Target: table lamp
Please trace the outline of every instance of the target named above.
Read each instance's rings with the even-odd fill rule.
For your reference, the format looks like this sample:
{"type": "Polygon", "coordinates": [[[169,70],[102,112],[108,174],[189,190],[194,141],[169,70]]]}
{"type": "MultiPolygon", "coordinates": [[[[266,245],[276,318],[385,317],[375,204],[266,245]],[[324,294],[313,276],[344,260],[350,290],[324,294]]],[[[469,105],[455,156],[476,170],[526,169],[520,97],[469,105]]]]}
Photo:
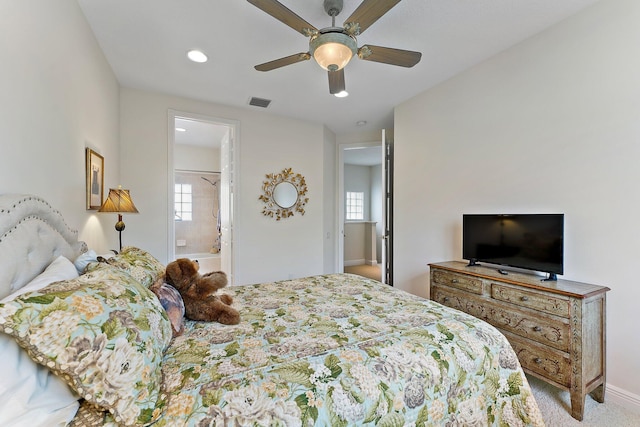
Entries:
{"type": "Polygon", "coordinates": [[[119,234],[119,249],[122,250],[122,241],[121,232],[125,229],[125,225],[122,219],[122,213],[139,213],[133,202],[130,195],[129,190],[123,189],[119,185],[118,189],[111,188],[107,198],[97,212],[111,212],[118,213],[118,222],[114,225],[119,234]]]}

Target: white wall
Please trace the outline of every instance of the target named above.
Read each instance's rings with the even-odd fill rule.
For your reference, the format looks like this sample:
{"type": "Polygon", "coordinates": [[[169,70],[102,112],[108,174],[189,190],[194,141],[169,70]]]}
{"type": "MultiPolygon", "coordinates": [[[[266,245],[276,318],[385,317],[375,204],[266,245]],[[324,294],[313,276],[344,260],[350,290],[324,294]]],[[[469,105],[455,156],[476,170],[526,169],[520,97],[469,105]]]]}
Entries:
{"type": "Polygon", "coordinates": [[[381,130],[376,130],[366,131],[361,131],[344,134],[336,135],[336,143],[340,144],[369,143],[381,140],[381,130]]]}
{"type": "Polygon", "coordinates": [[[174,150],[174,169],[181,170],[220,172],[221,170],[221,163],[220,148],[205,147],[181,144],[176,144],[174,150]]]}
{"type": "Polygon", "coordinates": [[[323,170],[327,136],[322,125],[280,117],[256,110],[235,108],[155,93],[123,88],[121,94],[121,173],[123,184],[130,187],[140,214],[127,216],[126,242],[146,249],[163,262],[167,262],[167,225],[168,181],[167,118],[169,109],[188,112],[223,119],[239,121],[239,157],[236,198],[235,244],[239,252],[234,262],[236,267],[235,284],[243,284],[319,274],[324,272],[324,220],[323,201],[326,197],[323,170]],[[261,187],[267,173],[278,173],[288,166],[305,177],[309,192],[305,216],[298,215],[279,221],[262,215],[261,187]]]}
{"type": "Polygon", "coordinates": [[[638,184],[640,180],[640,55],[640,3],[635,0],[606,0],[399,106],[395,113],[395,285],[425,297],[428,293],[428,263],[461,258],[461,219],[463,213],[561,212],[565,214],[565,278],[609,286],[607,310],[608,384],[640,396],[640,335],[636,323],[640,293],[637,270],[640,235],[638,184]]]}
{"type": "Polygon", "coordinates": [[[41,196],[62,213],[70,226],[80,230],[80,238],[101,253],[117,245],[117,234],[114,228],[117,217],[86,210],[85,161],[85,147],[90,147],[105,158],[105,198],[109,187],[117,185],[119,170],[118,123],[118,84],[76,1],[52,0],[8,1],[0,2],[0,128],[2,132],[0,143],[0,193],[29,193],[41,196]]]}
{"type": "Polygon", "coordinates": [[[337,271],[337,261],[336,257],[337,249],[337,236],[335,235],[337,212],[338,209],[336,201],[337,188],[337,160],[336,135],[326,127],[324,127],[324,165],[323,169],[324,173],[324,195],[323,199],[324,215],[323,225],[324,251],[323,250],[324,263],[323,274],[333,273],[337,271]]]}
{"type": "Polygon", "coordinates": [[[344,266],[351,266],[362,265],[366,263],[366,250],[367,248],[365,240],[366,232],[366,228],[369,224],[362,222],[357,222],[349,221],[344,223],[344,266]]]}
{"type": "Polygon", "coordinates": [[[378,263],[382,263],[382,247],[383,226],[382,219],[384,203],[382,188],[382,165],[370,166],[371,172],[371,193],[370,220],[376,222],[376,259],[378,263]]]}

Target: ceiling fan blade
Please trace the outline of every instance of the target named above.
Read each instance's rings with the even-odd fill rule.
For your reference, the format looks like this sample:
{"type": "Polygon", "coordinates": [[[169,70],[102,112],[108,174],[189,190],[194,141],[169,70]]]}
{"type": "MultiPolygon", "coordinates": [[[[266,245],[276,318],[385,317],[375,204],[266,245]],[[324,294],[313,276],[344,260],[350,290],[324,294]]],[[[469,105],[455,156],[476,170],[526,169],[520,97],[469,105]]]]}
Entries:
{"type": "Polygon", "coordinates": [[[306,21],[276,0],[247,0],[247,1],[273,17],[284,23],[286,25],[306,36],[310,36],[318,31],[315,27],[306,21]]]}
{"type": "Polygon", "coordinates": [[[299,53],[264,63],[255,66],[254,68],[258,71],[270,71],[282,67],[306,60],[309,60],[311,56],[308,52],[303,53],[299,53]]]}
{"type": "Polygon", "coordinates": [[[358,56],[361,59],[405,67],[410,68],[417,64],[420,60],[422,55],[420,52],[397,49],[371,45],[363,45],[358,51],[358,56]]]}
{"type": "Polygon", "coordinates": [[[346,86],[345,85],[344,68],[336,71],[328,71],[329,87],[330,94],[334,95],[341,92],[345,90],[346,86]]]}
{"type": "Polygon", "coordinates": [[[348,32],[354,35],[362,34],[366,29],[374,23],[387,12],[397,4],[401,0],[363,0],[356,10],[352,13],[350,17],[345,20],[344,25],[348,32]]]}

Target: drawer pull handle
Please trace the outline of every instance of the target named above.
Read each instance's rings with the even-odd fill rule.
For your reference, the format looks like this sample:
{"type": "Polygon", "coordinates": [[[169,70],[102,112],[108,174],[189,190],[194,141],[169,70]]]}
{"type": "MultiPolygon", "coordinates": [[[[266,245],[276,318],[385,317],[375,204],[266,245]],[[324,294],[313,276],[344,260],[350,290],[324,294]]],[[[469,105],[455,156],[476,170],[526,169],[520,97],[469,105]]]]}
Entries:
{"type": "Polygon", "coordinates": [[[543,329],[539,326],[535,326],[534,328],[533,326],[533,331],[538,332],[539,332],[543,329]]]}
{"type": "Polygon", "coordinates": [[[529,300],[530,299],[526,296],[522,296],[520,299],[525,302],[529,300]]]}
{"type": "Polygon", "coordinates": [[[448,302],[449,301],[449,297],[444,297],[443,300],[443,302],[448,302]]]}
{"type": "Polygon", "coordinates": [[[542,363],[542,359],[540,358],[535,358],[533,361],[535,362],[533,363],[540,364],[542,363]]]}
{"type": "Polygon", "coordinates": [[[453,279],[452,278],[451,283],[458,283],[458,280],[457,279],[453,279]]]}

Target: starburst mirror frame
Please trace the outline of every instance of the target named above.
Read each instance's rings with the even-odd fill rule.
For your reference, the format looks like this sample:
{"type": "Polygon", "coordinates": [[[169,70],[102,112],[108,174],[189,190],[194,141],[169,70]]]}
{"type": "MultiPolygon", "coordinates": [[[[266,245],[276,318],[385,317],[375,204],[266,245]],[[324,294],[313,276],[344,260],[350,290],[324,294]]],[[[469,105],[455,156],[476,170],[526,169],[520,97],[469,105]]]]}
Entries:
{"type": "Polygon", "coordinates": [[[285,168],[279,173],[274,173],[266,174],[266,179],[263,183],[262,188],[263,194],[258,198],[265,204],[262,211],[263,215],[271,217],[279,220],[293,216],[295,212],[305,215],[305,206],[309,199],[306,195],[308,191],[304,176],[298,173],[294,173],[291,168],[285,168]]]}

